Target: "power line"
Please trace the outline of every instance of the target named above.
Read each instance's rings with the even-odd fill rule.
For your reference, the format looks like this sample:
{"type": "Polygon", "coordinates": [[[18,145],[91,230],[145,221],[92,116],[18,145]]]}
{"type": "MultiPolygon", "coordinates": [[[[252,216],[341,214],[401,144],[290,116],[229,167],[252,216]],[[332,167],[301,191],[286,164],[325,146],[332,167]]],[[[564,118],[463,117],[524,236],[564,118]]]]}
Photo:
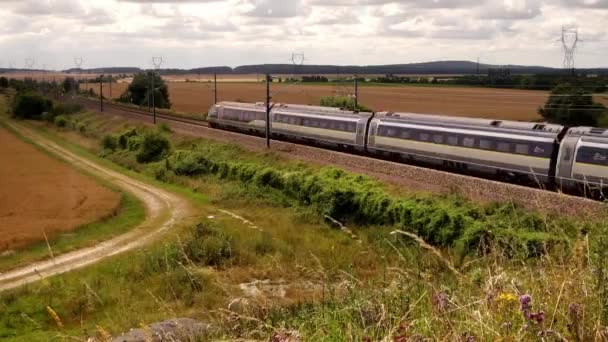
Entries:
{"type": "Polygon", "coordinates": [[[574,69],[575,63],[575,54],[578,42],[579,42],[578,32],[578,28],[574,27],[568,28],[564,26],[562,29],[562,33],[561,40],[564,53],[564,60],[563,64],[565,69],[574,69]]]}

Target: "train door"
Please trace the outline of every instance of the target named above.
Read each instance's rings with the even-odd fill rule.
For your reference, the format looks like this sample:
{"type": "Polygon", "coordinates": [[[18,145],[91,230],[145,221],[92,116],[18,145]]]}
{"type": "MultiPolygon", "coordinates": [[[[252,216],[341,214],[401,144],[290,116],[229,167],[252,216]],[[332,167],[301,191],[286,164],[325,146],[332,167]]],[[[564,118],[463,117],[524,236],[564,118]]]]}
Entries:
{"type": "Polygon", "coordinates": [[[559,187],[569,188],[575,185],[572,178],[573,166],[575,158],[576,150],[577,145],[581,137],[573,136],[568,136],[562,140],[558,157],[556,177],[557,183],[559,187]]]}

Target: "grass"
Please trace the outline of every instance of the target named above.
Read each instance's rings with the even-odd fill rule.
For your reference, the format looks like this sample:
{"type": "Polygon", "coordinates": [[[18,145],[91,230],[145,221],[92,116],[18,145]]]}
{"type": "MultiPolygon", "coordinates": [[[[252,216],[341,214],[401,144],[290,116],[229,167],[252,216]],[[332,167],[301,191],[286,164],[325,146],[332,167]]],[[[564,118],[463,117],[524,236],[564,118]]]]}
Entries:
{"type": "Polygon", "coordinates": [[[297,171],[314,177],[322,185],[337,181],[337,190],[353,190],[360,194],[371,186],[389,198],[414,196],[370,180],[331,170],[290,162],[267,153],[244,153],[238,147],[164,133],[170,138],[173,151],[197,152],[205,158],[190,166],[226,164],[234,172],[225,178],[213,172],[201,172],[188,176],[175,174],[175,166],[166,168],[167,161],[145,164],[136,163],[134,150],[101,151],[99,142],[107,134],[119,135],[134,127],[123,122],[89,114],[75,116],[73,120],[88,123],[85,138],[48,126],[32,126],[54,140],[115,169],[194,198],[200,211],[197,224],[185,224],[154,245],[104,261],[100,264],[0,295],[0,337],[9,341],[47,340],[51,337],[81,339],[103,336],[102,331],[114,333],[172,317],[190,317],[212,323],[213,329],[200,339],[280,340],[296,334],[303,340],[326,341],[357,340],[361,341],[426,339],[439,340],[533,340],[563,337],[572,340],[600,339],[607,334],[608,311],[605,251],[606,224],[588,223],[587,232],[579,232],[586,222],[573,222],[561,217],[549,217],[496,206],[484,207],[458,199],[422,195],[420,208],[440,204],[438,208],[478,212],[480,222],[525,228],[539,224],[550,234],[559,233],[569,226],[576,233],[567,235],[568,248],[547,249],[537,255],[521,254],[490,240],[483,240],[475,251],[459,259],[457,249],[450,244],[429,246],[432,239],[411,238],[394,232],[403,226],[384,222],[361,223],[347,212],[342,219],[355,238],[322,218],[326,202],[302,202],[280,188],[243,180],[242,175],[270,169],[282,178],[297,171]],[[61,328],[45,306],[51,307],[63,324],[61,328]],[[253,288],[261,294],[253,296],[243,289],[253,288]],[[73,141],[92,147],[88,150],[73,145],[73,141]],[[529,303],[523,308],[520,299],[529,303]],[[105,158],[92,157],[101,153],[105,158]]]}

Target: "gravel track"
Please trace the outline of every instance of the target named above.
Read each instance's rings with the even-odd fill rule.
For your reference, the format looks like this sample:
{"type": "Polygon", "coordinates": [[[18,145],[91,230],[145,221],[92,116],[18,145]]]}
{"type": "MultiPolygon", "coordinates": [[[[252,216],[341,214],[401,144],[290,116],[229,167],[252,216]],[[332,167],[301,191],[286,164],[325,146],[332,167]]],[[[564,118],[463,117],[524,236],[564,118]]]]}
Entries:
{"type": "Polygon", "coordinates": [[[66,272],[92,264],[109,257],[147,244],[160,236],[179,222],[190,217],[192,209],[188,201],[178,196],[106,168],[73,153],[19,124],[13,123],[6,123],[11,127],[46,150],[61,157],[71,164],[86,170],[115,184],[126,191],[131,193],[141,200],[146,208],[146,220],[137,227],[125,234],[91,247],[60,255],[52,259],[9,271],[0,275],[0,292],[18,287],[48,277],[66,272]]]}
{"type": "MultiPolygon", "coordinates": [[[[363,174],[401,186],[413,191],[419,191],[440,194],[456,192],[471,200],[485,203],[490,202],[513,202],[518,203],[531,210],[587,218],[606,217],[606,206],[601,202],[574,196],[495,181],[409,165],[297,144],[272,140],[270,150],[284,157],[312,162],[318,164],[336,166],[352,172],[363,174]]],[[[266,152],[264,138],[232,132],[181,122],[172,121],[164,118],[157,118],[157,122],[166,122],[175,132],[186,135],[206,138],[228,143],[236,143],[249,150],[259,152],[266,152]]],[[[113,108],[104,113],[116,114],[147,123],[152,123],[149,116],[113,108]]],[[[96,111],[98,107],[88,104],[89,109],[96,111]]]]}

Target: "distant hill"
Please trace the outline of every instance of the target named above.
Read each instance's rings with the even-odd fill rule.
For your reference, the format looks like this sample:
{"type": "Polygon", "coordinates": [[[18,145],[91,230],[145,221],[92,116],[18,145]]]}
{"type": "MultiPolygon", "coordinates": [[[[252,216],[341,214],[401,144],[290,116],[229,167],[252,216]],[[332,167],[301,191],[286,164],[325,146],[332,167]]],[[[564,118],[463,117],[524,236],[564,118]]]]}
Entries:
{"type": "MultiPolygon", "coordinates": [[[[539,66],[503,65],[478,64],[470,61],[436,61],[434,62],[385,65],[350,66],[326,65],[309,65],[295,66],[291,64],[274,64],[246,65],[233,68],[225,66],[205,67],[190,69],[160,69],[161,74],[251,74],[258,73],[263,74],[267,73],[274,74],[360,74],[405,74],[422,75],[426,74],[461,75],[488,74],[488,69],[505,68],[511,69],[511,74],[565,74],[570,72],[569,70],[539,66]]],[[[144,71],[143,69],[134,67],[105,67],[92,69],[78,69],[74,68],[65,70],[62,72],[81,73],[98,73],[129,74],[144,71]]],[[[577,69],[578,72],[608,74],[608,68],[592,68],[590,69],[577,69]]],[[[22,69],[0,69],[0,73],[15,71],[29,71],[22,69]]]]}

